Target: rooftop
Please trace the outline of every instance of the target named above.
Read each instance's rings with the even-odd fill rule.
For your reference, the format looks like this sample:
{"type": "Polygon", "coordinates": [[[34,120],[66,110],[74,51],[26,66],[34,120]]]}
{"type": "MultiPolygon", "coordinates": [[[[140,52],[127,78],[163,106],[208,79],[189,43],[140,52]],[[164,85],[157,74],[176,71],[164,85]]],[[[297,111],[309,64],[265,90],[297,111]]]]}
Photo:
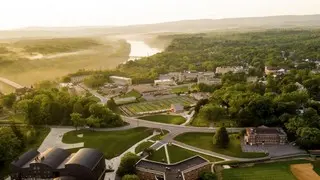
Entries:
{"type": "Polygon", "coordinates": [[[80,165],[86,167],[91,170],[95,168],[97,164],[104,156],[100,151],[94,149],[86,148],[81,148],[66,164],[66,165],[75,164],[80,165]]]}
{"type": "Polygon", "coordinates": [[[260,127],[252,128],[248,128],[247,131],[248,132],[251,134],[283,134],[283,135],[285,134],[283,130],[281,128],[275,127],[259,126],[260,127]]]}
{"type": "Polygon", "coordinates": [[[195,156],[180,162],[172,164],[168,164],[156,162],[148,160],[143,159],[139,161],[136,165],[137,168],[141,168],[147,171],[153,171],[165,173],[166,179],[170,180],[174,179],[181,180],[183,179],[181,175],[182,172],[199,165],[208,163],[208,161],[203,158],[199,156],[195,156]]]}
{"type": "Polygon", "coordinates": [[[118,76],[110,76],[110,78],[113,78],[127,80],[131,80],[131,78],[124,77],[118,76]]]}

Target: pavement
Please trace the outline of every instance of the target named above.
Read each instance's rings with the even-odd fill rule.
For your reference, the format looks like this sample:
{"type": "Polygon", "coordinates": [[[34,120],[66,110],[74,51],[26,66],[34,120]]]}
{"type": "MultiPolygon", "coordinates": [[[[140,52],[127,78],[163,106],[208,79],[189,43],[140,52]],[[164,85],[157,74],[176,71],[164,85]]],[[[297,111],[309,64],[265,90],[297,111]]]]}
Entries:
{"type": "Polygon", "coordinates": [[[38,149],[39,152],[44,152],[46,149],[54,147],[65,149],[80,148],[84,146],[84,143],[68,144],[66,144],[62,142],[62,138],[64,134],[70,131],[74,131],[75,129],[76,128],[65,127],[61,128],[52,128],[51,129],[49,133],[38,149]]]}

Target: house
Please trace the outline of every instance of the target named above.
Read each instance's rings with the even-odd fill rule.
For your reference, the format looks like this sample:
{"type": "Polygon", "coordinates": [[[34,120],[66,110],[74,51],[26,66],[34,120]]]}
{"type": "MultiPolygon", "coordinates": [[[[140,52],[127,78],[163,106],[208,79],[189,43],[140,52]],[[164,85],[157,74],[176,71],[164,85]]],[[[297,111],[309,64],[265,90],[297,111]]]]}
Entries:
{"type": "Polygon", "coordinates": [[[123,86],[128,85],[126,86],[132,85],[132,80],[133,79],[124,77],[116,76],[111,76],[109,77],[111,81],[118,85],[125,85],[123,86]]]}
{"type": "Polygon", "coordinates": [[[206,171],[210,171],[211,169],[211,164],[205,159],[199,156],[195,156],[190,158],[183,161],[177,162],[179,163],[167,164],[143,159],[137,162],[136,166],[137,174],[140,179],[141,180],[160,180],[158,179],[167,180],[194,180],[199,179],[201,172],[206,171]]]}
{"type": "Polygon", "coordinates": [[[165,79],[161,80],[154,80],[154,84],[155,86],[160,85],[160,86],[165,85],[169,86],[172,85],[176,85],[175,81],[171,79],[165,79]]]}
{"type": "Polygon", "coordinates": [[[180,104],[171,104],[171,109],[170,107],[171,112],[178,113],[184,112],[184,106],[180,104]]]}
{"type": "Polygon", "coordinates": [[[217,67],[215,73],[218,74],[222,74],[222,75],[227,73],[229,72],[236,73],[245,72],[245,68],[244,70],[243,66],[227,66],[225,67],[217,67]]]}
{"type": "Polygon", "coordinates": [[[246,133],[244,139],[247,144],[254,145],[262,145],[266,144],[271,145],[285,144],[287,141],[287,136],[283,129],[281,128],[276,127],[258,126],[260,127],[252,128],[248,128],[246,129],[246,133]]]}
{"type": "Polygon", "coordinates": [[[50,148],[45,151],[41,153],[36,150],[31,150],[22,155],[18,158],[13,161],[10,166],[11,172],[11,179],[14,180],[41,179],[52,179],[56,178],[61,179],[76,179],[97,180],[103,178],[106,168],[104,154],[94,149],[86,148],[81,149],[76,153],[72,154],[68,151],[63,149],[57,148],[50,148]]]}

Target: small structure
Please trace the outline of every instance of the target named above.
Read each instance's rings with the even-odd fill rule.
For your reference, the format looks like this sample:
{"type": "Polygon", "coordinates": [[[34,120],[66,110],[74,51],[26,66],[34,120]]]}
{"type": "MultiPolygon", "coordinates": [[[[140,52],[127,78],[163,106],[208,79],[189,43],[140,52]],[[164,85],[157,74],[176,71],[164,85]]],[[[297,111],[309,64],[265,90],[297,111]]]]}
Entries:
{"type": "Polygon", "coordinates": [[[154,84],[155,86],[160,85],[168,85],[168,86],[172,85],[176,85],[174,80],[170,79],[164,79],[162,80],[154,80],[154,84]]]}
{"type": "Polygon", "coordinates": [[[133,79],[124,77],[116,76],[111,76],[109,77],[111,81],[112,81],[116,84],[121,85],[132,85],[132,80],[133,79]]]}
{"type": "Polygon", "coordinates": [[[265,74],[268,75],[272,75],[270,74],[275,75],[282,75],[287,73],[287,70],[282,68],[276,67],[271,67],[265,66],[265,74]]]}
{"type": "Polygon", "coordinates": [[[170,107],[171,112],[178,113],[184,112],[184,106],[180,104],[171,104],[171,109],[170,107]]]}
{"type": "Polygon", "coordinates": [[[101,179],[104,175],[106,167],[104,157],[102,153],[94,149],[84,148],[73,154],[66,150],[58,148],[49,148],[44,153],[40,153],[36,150],[31,150],[27,152],[11,163],[11,179],[14,180],[37,179],[77,179],[96,180],[101,179]]]}
{"type": "Polygon", "coordinates": [[[282,128],[275,127],[259,126],[260,127],[252,128],[248,128],[246,129],[246,133],[244,139],[247,144],[254,145],[262,145],[266,144],[270,145],[285,144],[287,141],[287,136],[285,132],[284,132],[282,128]]]}
{"type": "Polygon", "coordinates": [[[169,180],[193,180],[198,179],[201,172],[206,171],[210,171],[211,169],[211,164],[205,159],[199,156],[195,156],[180,162],[172,164],[168,164],[156,162],[144,159],[141,160],[136,164],[137,174],[141,180],[156,180],[160,179],[169,180]]]}

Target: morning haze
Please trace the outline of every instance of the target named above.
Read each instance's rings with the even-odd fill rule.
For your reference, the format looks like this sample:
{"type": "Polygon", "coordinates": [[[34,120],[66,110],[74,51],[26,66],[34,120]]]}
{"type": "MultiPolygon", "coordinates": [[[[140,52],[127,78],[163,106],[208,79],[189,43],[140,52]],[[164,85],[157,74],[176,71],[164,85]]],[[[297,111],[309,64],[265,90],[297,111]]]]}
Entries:
{"type": "Polygon", "coordinates": [[[0,179],[13,180],[43,179],[60,180],[242,180],[318,180],[320,173],[320,161],[316,158],[319,154],[320,140],[320,0],[118,0],[9,0],[1,3],[0,10],[0,179]]]}

